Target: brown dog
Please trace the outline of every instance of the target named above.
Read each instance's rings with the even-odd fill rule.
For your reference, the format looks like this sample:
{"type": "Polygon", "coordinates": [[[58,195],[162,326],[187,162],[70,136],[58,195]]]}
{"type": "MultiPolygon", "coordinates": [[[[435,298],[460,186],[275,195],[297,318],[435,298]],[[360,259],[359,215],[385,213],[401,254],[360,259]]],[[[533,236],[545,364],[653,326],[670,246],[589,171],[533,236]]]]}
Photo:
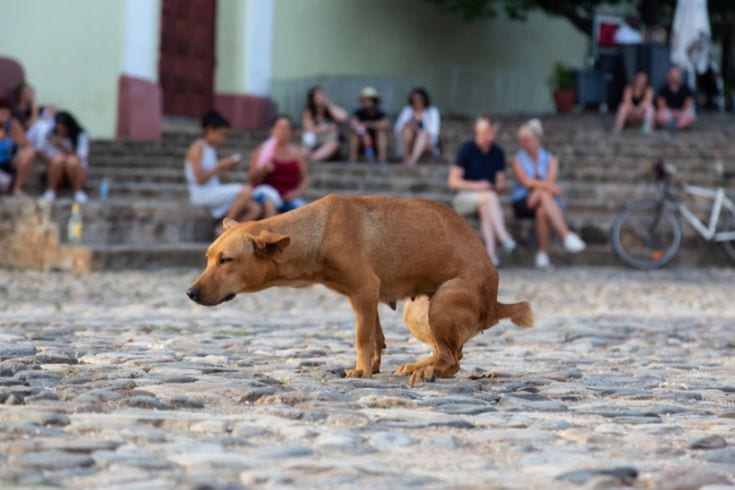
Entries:
{"type": "Polygon", "coordinates": [[[330,195],[299,209],[261,221],[238,224],[232,220],[224,220],[225,232],[208,248],[206,269],[186,293],[191,299],[203,305],[212,306],[231,299],[238,293],[255,291],[274,286],[300,287],[318,283],[348,297],[356,317],[356,367],[347,371],[347,376],[368,378],[379,370],[385,344],[377,309],[379,301],[395,307],[397,299],[411,298],[404,309],[404,320],[414,336],[433,347],[433,355],[421,361],[400,366],[395,373],[411,376],[410,383],[451,376],[458,371],[463,345],[476,334],[507,317],[518,326],[532,326],[532,310],[527,302],[504,304],[497,302],[498,275],[479,237],[465,221],[446,206],[426,200],[371,196],[349,197],[330,195]]]}

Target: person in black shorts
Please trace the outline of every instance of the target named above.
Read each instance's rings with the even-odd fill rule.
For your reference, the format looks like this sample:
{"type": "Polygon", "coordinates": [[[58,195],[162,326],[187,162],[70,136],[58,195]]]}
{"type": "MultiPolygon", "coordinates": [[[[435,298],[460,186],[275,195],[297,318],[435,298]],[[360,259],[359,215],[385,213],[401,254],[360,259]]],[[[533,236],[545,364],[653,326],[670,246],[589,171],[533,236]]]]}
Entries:
{"type": "Polygon", "coordinates": [[[661,126],[668,129],[683,129],[692,125],[696,120],[696,116],[694,98],[694,94],[690,87],[683,81],[681,69],[673,65],[668,72],[666,85],[659,91],[656,102],[658,111],[656,117],[657,123],[661,126]]]}
{"type": "Polygon", "coordinates": [[[381,97],[377,90],[372,87],[366,87],[361,91],[359,99],[361,107],[354,112],[350,122],[351,131],[349,145],[349,161],[356,161],[361,149],[368,161],[373,162],[377,158],[381,162],[387,162],[387,132],[390,128],[390,123],[384,112],[380,108],[381,97]]]}

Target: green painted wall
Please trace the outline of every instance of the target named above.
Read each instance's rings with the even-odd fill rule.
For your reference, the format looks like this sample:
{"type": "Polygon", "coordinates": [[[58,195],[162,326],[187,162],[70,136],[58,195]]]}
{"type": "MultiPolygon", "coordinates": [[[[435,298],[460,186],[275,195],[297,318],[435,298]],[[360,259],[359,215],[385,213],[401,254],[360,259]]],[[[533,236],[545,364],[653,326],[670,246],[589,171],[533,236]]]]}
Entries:
{"type": "Polygon", "coordinates": [[[527,22],[516,22],[501,18],[464,23],[459,19],[422,0],[298,0],[275,0],[275,15],[273,65],[274,92],[277,98],[284,99],[295,80],[323,75],[336,76],[378,76],[423,81],[434,88],[438,102],[443,101],[457,110],[473,106],[472,100],[501,107],[503,111],[542,111],[551,109],[551,100],[546,83],[554,63],[559,60],[580,66],[588,47],[588,40],[565,20],[534,13],[527,22]],[[515,101],[508,101],[508,87],[512,88],[515,101]],[[474,94],[468,99],[464,87],[474,94]]]}
{"type": "Polygon", "coordinates": [[[217,4],[216,39],[215,92],[228,93],[241,93],[245,91],[245,77],[246,53],[244,44],[245,34],[246,5],[248,0],[219,0],[217,4]]]}
{"type": "Polygon", "coordinates": [[[0,18],[0,55],[14,58],[21,62],[25,70],[27,80],[36,88],[37,96],[41,103],[53,104],[71,111],[78,116],[81,124],[95,137],[108,137],[114,135],[116,122],[117,84],[122,65],[123,13],[124,1],[65,0],[61,1],[33,0],[3,1],[0,18]]]}

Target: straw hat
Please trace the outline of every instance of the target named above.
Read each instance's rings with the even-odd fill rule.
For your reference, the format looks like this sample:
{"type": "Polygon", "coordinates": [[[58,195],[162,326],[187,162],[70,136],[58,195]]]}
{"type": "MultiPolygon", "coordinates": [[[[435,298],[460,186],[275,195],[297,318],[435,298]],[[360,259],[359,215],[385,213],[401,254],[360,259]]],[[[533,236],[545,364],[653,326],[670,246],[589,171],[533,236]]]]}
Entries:
{"type": "Polygon", "coordinates": [[[374,87],[370,86],[365,86],[361,91],[358,98],[362,99],[369,98],[373,99],[380,100],[381,97],[379,93],[374,87]]]}

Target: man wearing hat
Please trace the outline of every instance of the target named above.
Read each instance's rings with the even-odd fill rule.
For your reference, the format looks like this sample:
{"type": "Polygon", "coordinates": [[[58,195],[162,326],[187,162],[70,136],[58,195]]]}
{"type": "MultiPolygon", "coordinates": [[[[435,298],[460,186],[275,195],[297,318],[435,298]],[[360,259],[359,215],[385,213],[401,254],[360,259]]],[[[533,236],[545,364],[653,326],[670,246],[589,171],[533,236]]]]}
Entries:
{"type": "Polygon", "coordinates": [[[376,158],[381,162],[385,162],[387,158],[387,133],[390,128],[390,123],[385,114],[380,108],[380,95],[374,87],[364,87],[359,95],[360,108],[355,111],[350,122],[351,131],[349,149],[349,161],[357,161],[359,150],[363,151],[368,161],[373,162],[376,158]]]}

